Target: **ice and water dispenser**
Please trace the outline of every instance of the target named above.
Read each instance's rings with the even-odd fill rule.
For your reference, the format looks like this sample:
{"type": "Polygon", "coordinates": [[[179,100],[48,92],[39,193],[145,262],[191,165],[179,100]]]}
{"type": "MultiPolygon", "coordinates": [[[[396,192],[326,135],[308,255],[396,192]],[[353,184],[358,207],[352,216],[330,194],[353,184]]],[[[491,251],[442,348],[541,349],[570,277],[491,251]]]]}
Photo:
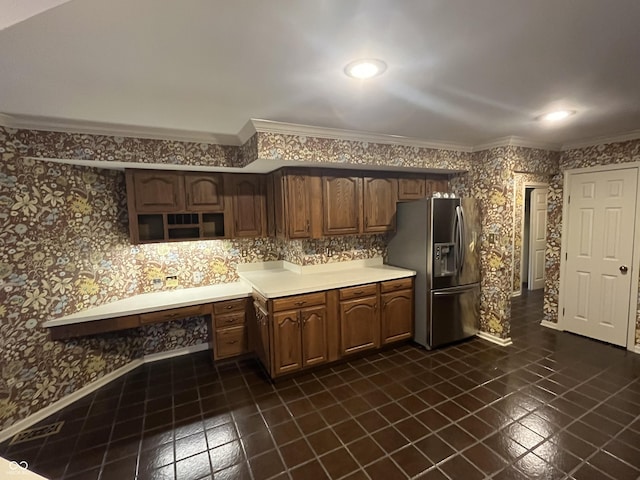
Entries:
{"type": "Polygon", "coordinates": [[[457,269],[455,250],[455,243],[435,243],[434,246],[433,276],[438,277],[453,276],[457,269]]]}

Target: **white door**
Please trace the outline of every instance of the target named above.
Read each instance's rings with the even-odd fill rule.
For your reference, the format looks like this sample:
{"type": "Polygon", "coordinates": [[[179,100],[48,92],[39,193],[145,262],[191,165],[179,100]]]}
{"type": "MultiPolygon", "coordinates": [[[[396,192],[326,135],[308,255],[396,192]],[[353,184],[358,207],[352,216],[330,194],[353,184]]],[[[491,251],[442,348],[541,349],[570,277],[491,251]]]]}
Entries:
{"type": "Polygon", "coordinates": [[[536,188],[532,190],[530,200],[530,231],[529,247],[528,290],[534,290],[544,288],[545,278],[545,259],[547,216],[547,200],[548,188],[536,188]]]}
{"type": "Polygon", "coordinates": [[[563,328],[569,331],[621,346],[626,346],[629,314],[630,292],[632,277],[635,273],[631,271],[634,239],[635,207],[637,192],[637,170],[633,168],[580,174],[570,176],[567,235],[563,328]]]}

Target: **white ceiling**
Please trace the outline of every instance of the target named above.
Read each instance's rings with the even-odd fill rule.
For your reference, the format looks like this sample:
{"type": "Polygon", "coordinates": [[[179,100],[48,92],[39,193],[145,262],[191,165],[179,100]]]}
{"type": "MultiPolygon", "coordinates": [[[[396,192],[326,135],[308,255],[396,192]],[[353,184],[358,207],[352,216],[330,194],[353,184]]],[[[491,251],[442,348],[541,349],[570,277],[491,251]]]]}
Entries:
{"type": "Polygon", "coordinates": [[[0,31],[0,113],[72,120],[234,135],[252,118],[405,136],[474,146],[506,135],[559,144],[640,129],[640,0],[414,0],[267,0],[72,0],[0,31]],[[385,59],[389,68],[383,76],[364,82],[345,77],[343,66],[359,56],[385,59]],[[556,129],[542,125],[533,118],[559,106],[579,112],[556,129]]]}

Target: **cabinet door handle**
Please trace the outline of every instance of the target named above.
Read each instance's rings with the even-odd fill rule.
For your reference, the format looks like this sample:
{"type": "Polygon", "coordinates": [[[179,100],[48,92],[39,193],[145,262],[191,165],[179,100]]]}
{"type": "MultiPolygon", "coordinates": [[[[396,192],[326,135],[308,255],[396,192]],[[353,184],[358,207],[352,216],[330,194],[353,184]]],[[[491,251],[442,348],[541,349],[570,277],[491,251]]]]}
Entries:
{"type": "Polygon", "coordinates": [[[308,219],[306,222],[306,232],[308,233],[310,229],[310,222],[308,219]]]}
{"type": "Polygon", "coordinates": [[[378,308],[378,304],[377,303],[378,302],[374,303],[374,310],[377,310],[378,308]]]}

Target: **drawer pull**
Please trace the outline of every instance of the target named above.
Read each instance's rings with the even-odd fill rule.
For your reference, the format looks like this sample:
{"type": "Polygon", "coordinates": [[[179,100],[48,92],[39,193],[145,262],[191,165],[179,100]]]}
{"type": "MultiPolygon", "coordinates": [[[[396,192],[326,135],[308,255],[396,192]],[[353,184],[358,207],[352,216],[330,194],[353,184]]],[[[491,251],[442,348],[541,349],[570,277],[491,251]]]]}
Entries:
{"type": "Polygon", "coordinates": [[[296,306],[301,306],[306,304],[306,301],[298,301],[296,302],[295,303],[296,306]]]}
{"type": "Polygon", "coordinates": [[[238,343],[238,341],[236,340],[232,340],[234,341],[227,341],[226,344],[231,345],[238,343]]]}
{"type": "Polygon", "coordinates": [[[228,319],[227,318],[226,323],[234,323],[235,321],[235,319],[228,319]]]}
{"type": "Polygon", "coordinates": [[[233,307],[233,305],[228,305],[224,308],[228,309],[232,309],[233,307]]]}
{"type": "Polygon", "coordinates": [[[361,290],[357,290],[359,291],[355,291],[354,294],[357,295],[362,295],[364,292],[361,290]]]}

